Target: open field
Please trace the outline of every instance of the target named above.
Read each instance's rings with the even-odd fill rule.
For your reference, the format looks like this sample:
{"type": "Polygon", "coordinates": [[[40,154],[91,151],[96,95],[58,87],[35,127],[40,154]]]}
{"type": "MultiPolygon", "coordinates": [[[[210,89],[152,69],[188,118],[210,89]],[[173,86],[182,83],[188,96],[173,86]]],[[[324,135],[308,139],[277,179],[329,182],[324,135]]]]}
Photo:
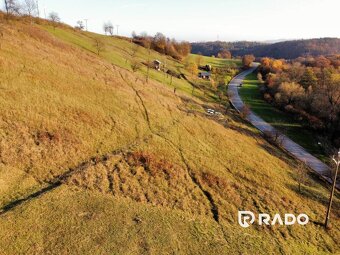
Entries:
{"type": "MultiPolygon", "coordinates": [[[[242,61],[238,59],[223,59],[215,57],[201,56],[202,58],[202,65],[212,65],[210,66],[219,68],[227,66],[232,67],[241,67],[242,63],[242,61]]],[[[200,55],[194,54],[189,54],[191,55],[187,58],[191,61],[195,61],[195,59],[200,55]]]]}
{"type": "MultiPolygon", "coordinates": [[[[173,87],[163,83],[159,72],[153,71],[154,76],[146,84],[144,71],[133,73],[125,63],[127,52],[133,45],[124,40],[102,36],[107,50],[98,56],[91,47],[92,36],[99,36],[62,27],[53,28],[45,24],[38,25],[22,21],[4,21],[0,14],[2,34],[0,56],[0,204],[3,209],[0,215],[0,254],[215,254],[331,254],[339,251],[340,220],[339,193],[335,197],[330,230],[322,228],[328,197],[328,188],[310,175],[299,193],[295,169],[296,163],[288,156],[268,143],[251,127],[244,123],[238,115],[209,99],[205,92],[200,90],[191,96],[190,86],[183,80],[177,80],[178,93],[173,93],[173,87]],[[255,226],[243,230],[237,223],[237,210],[248,210],[256,212],[308,214],[312,222],[305,226],[274,227],[255,226]],[[217,116],[206,115],[206,108],[214,108],[223,114],[217,116]]],[[[169,59],[172,68],[182,68],[183,64],[169,59]]],[[[145,49],[140,49],[140,60],[146,61],[145,49]]],[[[162,58],[153,51],[153,58],[162,58]]]]}
{"type": "Polygon", "coordinates": [[[310,153],[319,158],[327,162],[328,162],[328,159],[321,148],[318,145],[318,141],[316,136],[313,132],[308,130],[300,123],[291,116],[284,112],[279,110],[272,106],[264,100],[260,92],[259,87],[260,84],[257,79],[256,74],[252,73],[247,78],[244,82],[242,87],[239,91],[241,96],[244,101],[256,114],[262,118],[271,125],[281,131],[294,141],[303,147],[307,149],[310,153]]]}

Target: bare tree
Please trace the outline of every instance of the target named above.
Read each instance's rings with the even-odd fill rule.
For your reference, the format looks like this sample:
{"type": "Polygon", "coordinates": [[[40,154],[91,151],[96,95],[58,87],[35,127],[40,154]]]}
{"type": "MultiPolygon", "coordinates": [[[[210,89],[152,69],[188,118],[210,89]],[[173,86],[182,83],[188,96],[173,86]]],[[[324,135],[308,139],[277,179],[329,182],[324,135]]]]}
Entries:
{"type": "Polygon", "coordinates": [[[20,11],[21,7],[19,3],[18,4],[17,0],[4,0],[5,4],[5,7],[7,15],[12,14],[18,14],[16,15],[20,14],[20,11]]]}
{"type": "Polygon", "coordinates": [[[60,21],[60,17],[59,17],[58,13],[54,12],[51,12],[48,17],[50,17],[48,18],[52,21],[54,29],[55,29],[57,25],[60,21]]]}
{"type": "Polygon", "coordinates": [[[85,29],[85,25],[84,25],[83,21],[80,20],[78,21],[77,22],[76,28],[80,30],[84,30],[85,29]]]}
{"type": "MultiPolygon", "coordinates": [[[[139,48],[140,46],[136,44],[133,45],[135,46],[133,46],[131,51],[130,56],[131,61],[135,60],[136,57],[138,52],[139,52],[139,48]]],[[[125,63],[127,63],[128,59],[127,57],[125,63]]]]}
{"type": "Polygon", "coordinates": [[[148,83],[149,82],[150,68],[151,62],[150,64],[151,50],[151,39],[147,37],[145,37],[146,39],[144,40],[144,44],[145,46],[148,50],[147,66],[146,82],[148,83]]]}
{"type": "Polygon", "coordinates": [[[250,115],[251,111],[249,106],[245,104],[242,108],[240,113],[242,118],[246,119],[249,115],[250,115]]]}
{"type": "Polygon", "coordinates": [[[282,133],[275,129],[276,130],[268,131],[264,131],[263,134],[266,140],[270,141],[269,142],[279,146],[282,146],[284,139],[284,137],[282,133]]]}
{"type": "Polygon", "coordinates": [[[307,178],[307,172],[305,166],[302,162],[299,162],[296,169],[296,173],[297,177],[296,179],[298,183],[298,187],[300,194],[301,192],[301,188],[302,184],[306,184],[307,178]]]}
{"type": "Polygon", "coordinates": [[[100,55],[101,52],[104,51],[105,47],[105,45],[102,40],[101,40],[98,38],[94,38],[94,42],[93,46],[95,47],[97,55],[100,55]]]}
{"type": "Polygon", "coordinates": [[[110,21],[106,22],[105,22],[103,26],[103,29],[105,33],[105,35],[109,34],[109,35],[113,36],[114,32],[114,27],[110,21]]]}
{"type": "Polygon", "coordinates": [[[131,68],[133,72],[136,72],[141,69],[141,65],[142,66],[140,62],[134,59],[131,61],[131,68]]]}
{"type": "Polygon", "coordinates": [[[36,16],[38,11],[38,7],[36,1],[34,0],[24,0],[24,10],[27,15],[32,16],[36,16]]]}

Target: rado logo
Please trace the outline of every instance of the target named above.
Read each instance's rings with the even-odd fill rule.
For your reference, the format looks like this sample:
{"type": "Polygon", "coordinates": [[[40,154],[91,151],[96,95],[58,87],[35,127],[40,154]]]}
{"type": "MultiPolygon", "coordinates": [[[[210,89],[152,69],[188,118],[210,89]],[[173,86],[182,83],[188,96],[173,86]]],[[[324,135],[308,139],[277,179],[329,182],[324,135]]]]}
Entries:
{"type": "Polygon", "coordinates": [[[246,228],[255,223],[255,224],[262,225],[285,225],[285,226],[297,224],[300,225],[304,225],[308,224],[309,220],[309,217],[305,214],[300,214],[296,216],[296,215],[288,213],[289,214],[284,214],[283,217],[279,214],[276,214],[272,216],[266,213],[261,213],[256,217],[254,213],[249,211],[239,211],[238,214],[238,222],[241,227],[246,228]]]}

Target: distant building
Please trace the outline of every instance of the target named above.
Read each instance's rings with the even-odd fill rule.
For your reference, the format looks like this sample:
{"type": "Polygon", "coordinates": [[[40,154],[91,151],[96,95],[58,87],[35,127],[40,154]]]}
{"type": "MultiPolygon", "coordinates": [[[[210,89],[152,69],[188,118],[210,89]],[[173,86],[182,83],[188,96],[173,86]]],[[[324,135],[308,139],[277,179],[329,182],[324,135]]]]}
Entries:
{"type": "Polygon", "coordinates": [[[199,72],[198,77],[203,79],[210,80],[211,76],[211,73],[209,72],[199,72]]]}
{"type": "Polygon", "coordinates": [[[159,71],[161,70],[161,63],[162,65],[161,61],[157,60],[154,60],[153,63],[154,68],[159,71]]]}
{"type": "Polygon", "coordinates": [[[200,66],[199,69],[204,71],[211,72],[212,70],[212,66],[210,65],[203,65],[205,66],[200,66]]]}

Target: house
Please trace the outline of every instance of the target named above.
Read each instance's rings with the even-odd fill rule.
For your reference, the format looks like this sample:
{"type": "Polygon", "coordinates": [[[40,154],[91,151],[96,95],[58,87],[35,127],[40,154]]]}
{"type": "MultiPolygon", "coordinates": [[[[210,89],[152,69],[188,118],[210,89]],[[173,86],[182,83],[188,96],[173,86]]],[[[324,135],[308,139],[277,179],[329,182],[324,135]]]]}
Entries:
{"type": "Polygon", "coordinates": [[[153,62],[153,66],[156,70],[160,71],[161,69],[161,65],[162,63],[158,60],[154,60],[153,62]]]}
{"type": "Polygon", "coordinates": [[[210,80],[211,74],[210,72],[199,72],[198,77],[203,79],[210,80]]]}

